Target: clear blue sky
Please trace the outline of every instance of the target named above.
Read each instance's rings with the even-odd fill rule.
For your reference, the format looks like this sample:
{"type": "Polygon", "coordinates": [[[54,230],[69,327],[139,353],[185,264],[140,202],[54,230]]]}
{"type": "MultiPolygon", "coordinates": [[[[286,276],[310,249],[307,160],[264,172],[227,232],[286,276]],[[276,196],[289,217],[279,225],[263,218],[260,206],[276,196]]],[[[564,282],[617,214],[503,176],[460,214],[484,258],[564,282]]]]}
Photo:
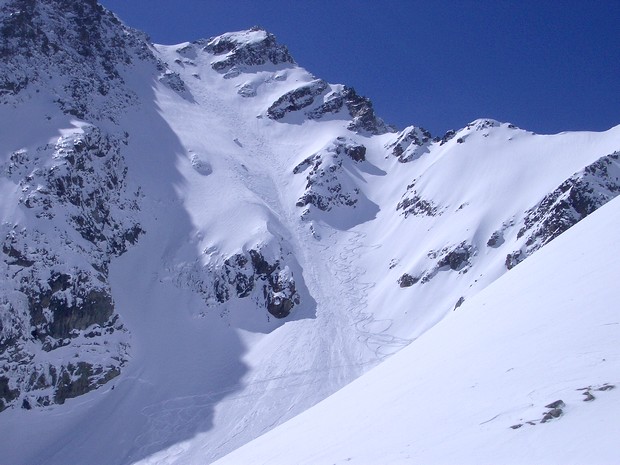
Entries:
{"type": "Polygon", "coordinates": [[[620,123],[620,0],[487,0],[483,1],[351,0],[179,0],[101,0],[102,4],[112,10],[128,25],[146,31],[156,43],[171,44],[194,40],[259,25],[273,33],[287,46],[298,63],[317,76],[330,82],[347,84],[372,100],[379,116],[401,128],[413,124],[425,127],[437,136],[448,130],[460,128],[475,118],[488,117],[510,122],[538,133],[553,133],[565,130],[604,130],[620,123]]]}

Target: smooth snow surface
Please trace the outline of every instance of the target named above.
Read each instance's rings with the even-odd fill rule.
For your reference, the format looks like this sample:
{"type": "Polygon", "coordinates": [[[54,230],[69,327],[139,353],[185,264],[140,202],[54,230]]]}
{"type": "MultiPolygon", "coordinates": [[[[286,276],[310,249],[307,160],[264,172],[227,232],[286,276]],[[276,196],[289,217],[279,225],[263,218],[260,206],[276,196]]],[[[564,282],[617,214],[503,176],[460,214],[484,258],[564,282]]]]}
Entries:
{"type": "Polygon", "coordinates": [[[471,299],[407,348],[313,408],[215,463],[219,464],[409,464],[614,464],[618,461],[617,440],[620,429],[620,361],[618,345],[620,338],[620,313],[617,302],[617,278],[620,274],[620,262],[616,255],[620,216],[620,200],[614,200],[471,299]],[[541,424],[545,406],[562,399],[563,415],[541,424]],[[595,398],[586,403],[586,388],[595,398]]]}

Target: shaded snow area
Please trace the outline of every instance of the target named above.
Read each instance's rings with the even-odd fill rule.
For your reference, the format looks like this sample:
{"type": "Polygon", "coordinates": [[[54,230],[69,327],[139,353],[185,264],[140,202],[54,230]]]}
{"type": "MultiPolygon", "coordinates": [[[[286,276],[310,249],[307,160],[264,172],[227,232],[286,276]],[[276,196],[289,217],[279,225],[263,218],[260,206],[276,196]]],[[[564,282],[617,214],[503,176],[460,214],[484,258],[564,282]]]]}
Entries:
{"type": "Polygon", "coordinates": [[[611,463],[616,433],[618,312],[612,296],[612,281],[620,275],[615,259],[620,179],[620,126],[601,133],[581,132],[541,135],[485,118],[438,137],[415,125],[398,132],[375,115],[371,101],[344,85],[327,83],[299,66],[273,35],[259,28],[171,46],[154,45],[94,2],[71,0],[9,1],[0,6],[3,61],[0,65],[0,441],[0,462],[15,465],[251,463],[611,463]]]}

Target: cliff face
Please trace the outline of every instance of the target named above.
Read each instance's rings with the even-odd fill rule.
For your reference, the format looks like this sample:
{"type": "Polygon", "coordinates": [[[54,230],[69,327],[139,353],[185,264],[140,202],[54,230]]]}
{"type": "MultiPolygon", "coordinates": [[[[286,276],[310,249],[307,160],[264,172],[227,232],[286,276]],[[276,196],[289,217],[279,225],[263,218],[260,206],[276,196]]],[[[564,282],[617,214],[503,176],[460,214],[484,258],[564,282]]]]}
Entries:
{"type": "Polygon", "coordinates": [[[122,152],[128,141],[128,134],[117,127],[111,131],[106,122],[114,121],[127,107],[138,104],[136,94],[125,84],[124,76],[137,61],[149,62],[156,70],[157,62],[144,35],[124,27],[118,19],[95,2],[18,0],[5,3],[0,11],[0,41],[1,66],[0,100],[6,109],[31,109],[32,128],[20,127],[19,132],[32,133],[27,144],[18,148],[5,146],[0,172],[5,184],[14,188],[2,201],[14,213],[4,216],[1,227],[3,282],[3,312],[0,345],[4,369],[2,379],[8,387],[3,396],[2,409],[16,402],[25,408],[59,403],[93,389],[118,375],[127,358],[127,333],[115,309],[108,278],[109,261],[126,251],[142,233],[136,214],[139,210],[137,197],[126,186],[127,169],[122,152]],[[47,121],[50,128],[60,120],[77,119],[71,128],[57,127],[63,135],[47,139],[37,132],[38,121],[47,121]]]}

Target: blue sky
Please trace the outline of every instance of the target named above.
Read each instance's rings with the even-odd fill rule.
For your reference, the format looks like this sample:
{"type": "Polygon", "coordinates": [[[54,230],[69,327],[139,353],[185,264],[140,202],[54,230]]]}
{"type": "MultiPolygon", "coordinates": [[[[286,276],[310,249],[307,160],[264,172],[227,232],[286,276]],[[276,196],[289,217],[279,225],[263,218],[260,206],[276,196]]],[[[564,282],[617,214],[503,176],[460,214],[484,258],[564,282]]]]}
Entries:
{"type": "Polygon", "coordinates": [[[146,31],[156,43],[171,44],[194,40],[259,25],[275,34],[280,42],[286,44],[298,63],[317,76],[330,82],[347,84],[372,100],[379,116],[401,128],[411,124],[422,126],[439,136],[449,129],[459,129],[475,118],[488,117],[509,122],[538,133],[554,133],[566,130],[604,130],[620,123],[620,0],[465,1],[369,0],[238,0],[234,1],[206,0],[99,0],[128,25],[146,31]]]}

